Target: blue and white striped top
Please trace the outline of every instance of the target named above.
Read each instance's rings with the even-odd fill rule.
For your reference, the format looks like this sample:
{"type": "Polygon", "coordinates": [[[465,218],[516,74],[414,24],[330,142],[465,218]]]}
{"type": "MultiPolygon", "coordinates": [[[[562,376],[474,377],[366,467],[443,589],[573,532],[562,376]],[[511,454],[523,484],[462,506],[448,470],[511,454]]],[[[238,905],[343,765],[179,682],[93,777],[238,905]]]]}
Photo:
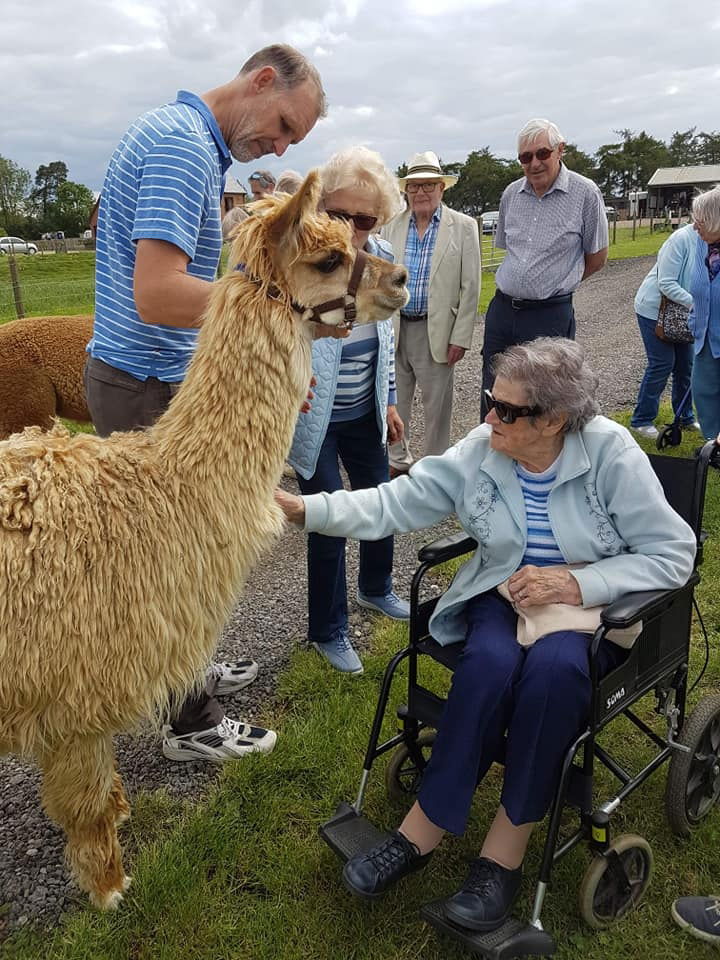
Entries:
{"type": "MultiPolygon", "coordinates": [[[[376,323],[355,325],[349,336],[343,342],[335,396],[330,419],[332,423],[354,420],[371,413],[375,407],[375,385],[378,350],[378,336],[376,323]]],[[[388,406],[397,402],[395,379],[394,349],[391,349],[390,358],[388,406]]]]}
{"type": "Polygon", "coordinates": [[[414,212],[410,217],[404,257],[404,262],[409,274],[408,281],[409,301],[402,313],[423,314],[428,313],[428,294],[431,263],[442,212],[442,204],[439,204],[433,215],[421,240],[418,234],[414,212]]]}
{"type": "Polygon", "coordinates": [[[524,498],[527,523],[527,544],[520,566],[531,564],[537,566],[546,566],[565,563],[566,561],[557,544],[549,521],[547,505],[549,495],[557,477],[558,458],[548,469],[541,473],[531,473],[516,463],[515,468],[524,498]]]}
{"type": "Polygon", "coordinates": [[[144,324],[136,310],[133,292],[133,276],[137,241],[144,238],[165,240],[181,249],[190,259],[187,274],[209,281],[214,280],[221,250],[220,204],[224,175],[233,161],[213,114],[199,96],[180,90],[176,101],[145,114],[131,125],[112,156],[101,193],[97,237],[94,335],[87,348],[90,355],[143,381],[152,376],[167,382],[182,381],[196,345],[198,330],[144,324]]]}

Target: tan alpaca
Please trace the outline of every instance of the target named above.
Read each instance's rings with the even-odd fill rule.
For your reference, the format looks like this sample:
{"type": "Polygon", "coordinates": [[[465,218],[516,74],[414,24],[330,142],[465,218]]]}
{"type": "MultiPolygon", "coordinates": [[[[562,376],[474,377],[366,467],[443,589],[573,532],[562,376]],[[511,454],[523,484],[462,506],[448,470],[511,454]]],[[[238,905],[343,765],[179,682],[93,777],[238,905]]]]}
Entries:
{"type": "MultiPolygon", "coordinates": [[[[272,499],[310,378],[311,328],[298,304],[310,307],[345,294],[355,258],[348,227],[316,213],[320,186],[312,173],[294,198],[264,200],[262,214],[249,218],[235,241],[234,258],[246,264],[246,274],[234,270],[215,285],[195,356],[182,389],[157,424],[144,432],[70,437],[61,427],[46,435],[34,427],[0,446],[0,751],[36,755],[42,767],[44,809],[68,833],[67,858],[79,884],[99,907],[116,907],[127,884],[115,827],[130,812],[114,764],[112,736],[164,711],[170,695],[182,696],[201,677],[248,572],[282,529],[282,516],[272,499]]],[[[386,317],[406,302],[405,269],[369,256],[357,297],[358,313],[367,321],[386,317]]],[[[326,323],[340,323],[342,310],[323,315],[326,323]]]]}
{"type": "Polygon", "coordinates": [[[86,357],[85,349],[92,335],[93,321],[92,316],[55,316],[27,318],[0,325],[0,441],[32,424],[49,430],[55,417],[61,416],[84,422],[91,420],[85,398],[83,373],[86,357]]]}

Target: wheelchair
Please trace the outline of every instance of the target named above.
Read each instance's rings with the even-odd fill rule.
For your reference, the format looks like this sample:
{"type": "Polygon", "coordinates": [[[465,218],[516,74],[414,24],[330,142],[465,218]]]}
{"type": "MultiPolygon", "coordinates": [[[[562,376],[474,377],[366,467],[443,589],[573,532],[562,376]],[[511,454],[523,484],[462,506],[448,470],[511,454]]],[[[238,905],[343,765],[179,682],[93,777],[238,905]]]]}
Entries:
{"type": "MultiPolygon", "coordinates": [[[[496,960],[525,956],[552,956],[557,946],[542,925],[541,914],[554,864],[581,842],[587,842],[593,857],[580,888],[580,912],[586,923],[599,930],[612,924],[638,904],[651,880],[653,853],[645,838],[629,834],[611,838],[609,819],[623,801],[667,761],[668,765],[665,800],[667,818],[674,834],[687,837],[720,798],[720,694],[705,696],[686,718],[691,618],[694,606],[705,636],[706,658],[696,685],[704,673],[710,656],[707,634],[694,598],[705,537],[701,527],[708,466],[717,462],[720,451],[714,442],[707,442],[695,459],[649,456],[670,503],[695,531],[698,546],[694,571],[684,586],[675,590],[634,593],[620,598],[605,609],[590,646],[591,700],[588,724],[568,749],[550,811],[531,917],[526,922],[512,916],[494,931],[478,933],[455,926],[445,915],[443,899],[424,905],[421,916],[440,933],[460,941],[471,952],[496,960]],[[653,744],[654,756],[640,771],[630,773],[597,742],[599,732],[622,713],[653,744]],[[608,630],[627,628],[642,621],[642,630],[625,660],[602,679],[598,677],[597,651],[608,630]],[[593,774],[596,761],[603,765],[619,783],[616,793],[604,803],[594,799],[593,774]],[[650,692],[656,697],[655,711],[665,720],[663,737],[630,708],[650,692]],[[571,808],[573,833],[559,837],[565,808],[571,808]]],[[[477,542],[463,533],[435,541],[418,551],[419,566],[412,579],[409,645],[392,657],[383,677],[355,803],[341,802],[332,818],[318,829],[321,837],[343,861],[382,842],[388,836],[361,814],[373,762],[383,754],[394,751],[386,770],[386,786],[390,797],[412,800],[417,792],[445,701],[419,683],[418,666],[421,657],[429,657],[453,671],[463,645],[440,646],[428,633],[428,623],[438,598],[420,600],[424,576],[438,565],[472,551],[477,542]],[[407,703],[398,709],[400,729],[381,744],[380,738],[394,674],[402,662],[408,661],[407,703]]]]}

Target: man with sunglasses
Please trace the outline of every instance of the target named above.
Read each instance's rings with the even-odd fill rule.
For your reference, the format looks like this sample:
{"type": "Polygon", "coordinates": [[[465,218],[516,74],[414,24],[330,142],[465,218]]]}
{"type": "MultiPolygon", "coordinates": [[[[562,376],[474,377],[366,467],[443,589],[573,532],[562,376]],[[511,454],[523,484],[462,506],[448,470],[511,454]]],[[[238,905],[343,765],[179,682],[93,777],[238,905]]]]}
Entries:
{"type": "Polygon", "coordinates": [[[253,200],[258,200],[265,196],[274,192],[276,187],[276,180],[270,171],[264,170],[256,170],[248,177],[253,200]]]}
{"type": "Polygon", "coordinates": [[[399,415],[405,426],[404,438],[389,447],[391,477],[407,472],[414,461],[409,446],[412,404],[416,386],[420,388],[425,424],[423,455],[441,455],[450,445],[454,366],[470,347],[476,318],[480,281],[480,250],[477,224],[473,219],[446,206],[442,201],[445,188],[455,184],[458,177],[443,174],[437,155],[428,151],[415,155],[409,163],[407,173],[399,182],[407,197],[409,207],[382,230],[382,236],[390,242],[398,258],[408,268],[410,300],[396,320],[396,372],[399,415]]]}
{"type": "Polygon", "coordinates": [[[575,319],[572,297],[580,282],[603,267],[607,259],[608,225],[601,193],[591,180],[571,171],[563,164],[564,138],[555,124],[545,119],[533,119],[524,126],[518,137],[518,158],[525,176],[507,186],[501,198],[495,245],[506,250],[506,255],[496,274],[497,289],[486,314],[483,347],[483,370],[481,420],[487,413],[486,393],[492,386],[491,363],[493,357],[510,346],[544,336],[575,337],[575,319]]]}

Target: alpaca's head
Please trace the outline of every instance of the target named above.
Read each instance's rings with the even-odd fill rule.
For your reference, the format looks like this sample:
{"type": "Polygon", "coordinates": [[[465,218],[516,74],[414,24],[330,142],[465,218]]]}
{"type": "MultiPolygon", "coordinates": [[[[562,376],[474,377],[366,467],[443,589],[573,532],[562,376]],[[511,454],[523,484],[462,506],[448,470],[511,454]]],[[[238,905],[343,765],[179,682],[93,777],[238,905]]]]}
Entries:
{"type": "MultiPolygon", "coordinates": [[[[357,253],[351,242],[351,227],[344,222],[333,220],[318,210],[320,188],[319,175],[313,171],[308,176],[296,194],[290,197],[269,196],[253,206],[253,216],[238,227],[230,261],[244,264],[245,275],[254,279],[271,296],[273,286],[294,303],[307,308],[302,317],[309,320],[312,308],[346,296],[357,253]]],[[[358,323],[367,323],[385,319],[408,302],[406,268],[366,254],[366,260],[355,299],[358,323]]],[[[322,322],[337,326],[345,321],[345,313],[341,306],[322,313],[322,322]]]]}

